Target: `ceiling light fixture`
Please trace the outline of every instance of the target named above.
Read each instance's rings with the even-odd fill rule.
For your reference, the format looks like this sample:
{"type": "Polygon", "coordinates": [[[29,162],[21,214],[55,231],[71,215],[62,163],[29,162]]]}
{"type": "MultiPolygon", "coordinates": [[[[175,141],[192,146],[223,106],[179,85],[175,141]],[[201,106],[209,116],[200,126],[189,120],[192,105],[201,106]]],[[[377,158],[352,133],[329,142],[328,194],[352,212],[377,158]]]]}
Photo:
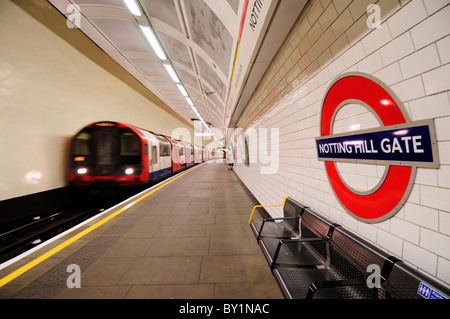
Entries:
{"type": "Polygon", "coordinates": [[[188,95],[184,87],[182,86],[184,85],[178,84],[177,85],[177,86],[180,91],[183,95],[183,96],[187,97],[188,95]]]}
{"type": "Polygon", "coordinates": [[[171,64],[162,63],[164,64],[164,66],[174,82],[179,83],[180,81],[174,69],[171,64]]]}
{"type": "Polygon", "coordinates": [[[148,26],[139,25],[142,31],[146,37],[149,43],[157,55],[161,60],[166,60],[167,58],[164,52],[155,35],[153,30],[148,26]]]}
{"type": "Polygon", "coordinates": [[[185,98],[189,105],[192,106],[194,105],[192,101],[189,97],[187,97],[185,98]]]}
{"type": "Polygon", "coordinates": [[[124,0],[125,3],[127,7],[132,14],[136,16],[140,16],[142,15],[140,10],[137,4],[136,4],[135,0],[124,0]]]}

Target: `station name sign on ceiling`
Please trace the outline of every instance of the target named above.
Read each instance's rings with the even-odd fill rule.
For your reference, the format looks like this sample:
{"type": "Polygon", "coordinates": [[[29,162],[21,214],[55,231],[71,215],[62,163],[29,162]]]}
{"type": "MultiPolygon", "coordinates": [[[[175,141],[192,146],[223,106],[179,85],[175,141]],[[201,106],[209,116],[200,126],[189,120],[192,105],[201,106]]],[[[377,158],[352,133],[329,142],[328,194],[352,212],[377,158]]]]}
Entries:
{"type": "Polygon", "coordinates": [[[318,160],[324,161],[326,170],[332,189],[340,203],[349,214],[361,221],[368,223],[380,222],[389,218],[399,211],[408,198],[414,184],[417,168],[439,168],[439,160],[434,124],[433,120],[411,121],[401,102],[389,88],[382,82],[368,75],[359,73],[349,73],[341,76],[332,82],[325,95],[322,106],[320,129],[321,136],[316,138],[318,160]],[[368,164],[378,164],[386,166],[385,173],[378,184],[368,191],[355,190],[344,181],[338,171],[336,162],[348,162],[368,164]],[[355,131],[339,134],[333,134],[332,130],[338,111],[346,105],[355,103],[363,105],[374,114],[381,126],[373,129],[355,131]]]}

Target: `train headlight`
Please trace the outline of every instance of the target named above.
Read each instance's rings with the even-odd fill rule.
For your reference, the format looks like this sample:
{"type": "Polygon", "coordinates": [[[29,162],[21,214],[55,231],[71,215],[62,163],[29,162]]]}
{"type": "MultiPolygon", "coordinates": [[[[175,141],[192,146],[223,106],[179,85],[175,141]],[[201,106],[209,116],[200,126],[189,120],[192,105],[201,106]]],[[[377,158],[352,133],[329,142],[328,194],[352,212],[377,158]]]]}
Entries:
{"type": "Polygon", "coordinates": [[[77,173],[81,175],[86,174],[88,170],[86,169],[88,168],[79,168],[77,171],[77,173]]]}
{"type": "Polygon", "coordinates": [[[128,168],[125,170],[125,174],[130,175],[132,175],[134,173],[134,169],[130,168],[128,168]]]}

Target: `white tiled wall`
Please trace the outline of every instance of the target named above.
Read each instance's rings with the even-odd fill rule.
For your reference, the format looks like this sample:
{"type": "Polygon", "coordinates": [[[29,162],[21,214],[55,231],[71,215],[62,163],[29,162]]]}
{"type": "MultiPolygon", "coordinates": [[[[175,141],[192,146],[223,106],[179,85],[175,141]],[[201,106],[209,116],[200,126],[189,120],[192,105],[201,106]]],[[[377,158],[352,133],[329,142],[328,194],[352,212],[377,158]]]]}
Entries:
{"type": "MultiPolygon", "coordinates": [[[[308,4],[263,78],[248,104],[237,125],[242,128],[278,128],[280,137],[280,151],[279,167],[276,174],[261,174],[262,164],[255,162],[248,166],[237,164],[234,170],[262,204],[281,203],[285,196],[290,195],[410,263],[445,282],[450,283],[450,78],[450,0],[312,0],[308,4]],[[326,89],[337,76],[350,71],[357,71],[372,75],[385,83],[399,97],[412,120],[435,119],[440,165],[439,169],[418,169],[415,184],[406,203],[394,217],[378,224],[366,224],[358,221],[344,211],[332,191],[322,162],[317,160],[315,138],[319,136],[321,104],[326,89]],[[374,29],[368,27],[367,5],[375,3],[380,6],[381,12],[381,25],[374,29]]],[[[340,164],[340,172],[349,184],[362,189],[371,187],[381,178],[385,166],[346,164],[340,164]]],[[[355,130],[359,124],[361,129],[375,125],[368,112],[361,107],[347,106],[336,123],[335,131],[355,130]]],[[[269,212],[278,217],[282,210],[278,208],[269,208],[269,212]]]]}

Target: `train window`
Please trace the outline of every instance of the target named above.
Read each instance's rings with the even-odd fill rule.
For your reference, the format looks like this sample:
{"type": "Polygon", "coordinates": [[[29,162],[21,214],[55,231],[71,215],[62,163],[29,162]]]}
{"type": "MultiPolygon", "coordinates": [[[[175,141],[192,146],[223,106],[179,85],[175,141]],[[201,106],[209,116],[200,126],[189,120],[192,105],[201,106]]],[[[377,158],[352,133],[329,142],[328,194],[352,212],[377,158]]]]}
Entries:
{"type": "Polygon", "coordinates": [[[172,155],[169,153],[171,153],[170,149],[170,145],[164,144],[160,144],[160,156],[168,156],[172,155]]]}
{"type": "Polygon", "coordinates": [[[136,164],[140,163],[141,157],[140,159],[141,153],[141,141],[138,135],[128,129],[122,129],[120,135],[120,155],[121,161],[120,159],[121,164],[136,164]]]}
{"type": "Polygon", "coordinates": [[[160,156],[171,156],[171,146],[168,140],[163,137],[159,136],[156,136],[159,142],[160,156]]]}
{"type": "Polygon", "coordinates": [[[152,164],[156,164],[157,162],[157,150],[156,146],[153,146],[152,149],[152,164]]]}
{"type": "Polygon", "coordinates": [[[81,131],[75,138],[74,147],[74,154],[84,156],[90,155],[91,136],[90,132],[85,131],[81,131]]]}

